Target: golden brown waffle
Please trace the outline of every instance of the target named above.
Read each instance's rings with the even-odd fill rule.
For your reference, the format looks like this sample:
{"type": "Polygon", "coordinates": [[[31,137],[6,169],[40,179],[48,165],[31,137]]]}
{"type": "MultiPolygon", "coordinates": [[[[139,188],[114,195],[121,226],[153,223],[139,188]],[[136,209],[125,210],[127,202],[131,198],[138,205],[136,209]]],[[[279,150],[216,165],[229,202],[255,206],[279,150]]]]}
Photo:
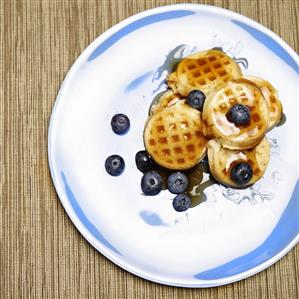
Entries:
{"type": "Polygon", "coordinates": [[[217,50],[210,50],[208,51],[204,51],[193,54],[181,60],[178,65],[176,71],[170,74],[167,80],[168,84],[175,92],[180,94],[184,97],[188,95],[191,90],[198,89],[207,95],[218,85],[241,77],[242,75],[241,71],[237,63],[232,60],[231,58],[221,51],[217,50]]]}
{"type": "Polygon", "coordinates": [[[174,104],[181,99],[180,95],[176,94],[171,90],[166,90],[159,99],[159,101],[151,107],[151,111],[150,109],[151,114],[153,114],[162,109],[166,107],[170,106],[174,104]]]}
{"type": "Polygon", "coordinates": [[[218,87],[214,92],[210,93],[205,102],[202,115],[203,121],[203,131],[206,137],[217,139],[216,140],[225,147],[231,149],[246,149],[254,147],[263,139],[269,124],[269,113],[267,104],[260,90],[255,86],[246,82],[229,82],[218,87]],[[247,106],[250,110],[251,116],[249,124],[245,125],[236,125],[228,121],[226,115],[230,109],[234,104],[242,104],[247,106]]]}
{"type": "Polygon", "coordinates": [[[261,78],[253,76],[248,76],[244,78],[247,79],[256,84],[257,86],[261,91],[267,103],[270,115],[270,120],[268,130],[270,130],[274,127],[280,122],[282,115],[282,105],[278,97],[278,94],[276,89],[267,81],[261,78]]]}
{"type": "Polygon", "coordinates": [[[151,116],[146,125],[144,133],[144,141],[146,149],[155,161],[158,164],[166,168],[178,170],[189,169],[199,163],[206,153],[206,145],[207,141],[202,133],[200,112],[184,103],[184,101],[179,101],[173,105],[160,110],[151,116]]]}
{"type": "Polygon", "coordinates": [[[265,137],[257,146],[251,149],[247,150],[231,150],[223,148],[221,145],[214,140],[210,140],[208,143],[208,157],[210,170],[214,178],[221,183],[227,186],[236,187],[244,187],[252,184],[262,177],[267,167],[269,161],[270,155],[270,146],[268,141],[265,137]],[[232,168],[235,164],[240,162],[244,162],[249,164],[252,168],[253,172],[253,176],[247,184],[240,186],[230,179],[230,172],[232,168]]]}

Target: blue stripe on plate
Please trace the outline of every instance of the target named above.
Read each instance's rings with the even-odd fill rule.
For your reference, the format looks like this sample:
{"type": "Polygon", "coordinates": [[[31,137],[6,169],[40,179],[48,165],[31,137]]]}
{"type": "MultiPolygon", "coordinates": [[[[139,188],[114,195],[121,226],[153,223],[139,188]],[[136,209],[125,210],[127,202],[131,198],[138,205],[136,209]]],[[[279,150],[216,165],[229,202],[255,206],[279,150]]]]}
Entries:
{"type": "Polygon", "coordinates": [[[127,84],[126,88],[125,89],[125,93],[130,92],[134,90],[140,86],[145,80],[153,74],[153,71],[149,71],[136,78],[127,84]]]}
{"type": "Polygon", "coordinates": [[[174,11],[170,11],[151,15],[135,21],[124,27],[112,35],[99,45],[92,53],[87,60],[90,61],[96,58],[109,48],[115,43],[123,37],[132,32],[138,29],[146,26],[150,24],[171,19],[179,18],[195,14],[195,12],[187,10],[176,10],[174,11]]]}
{"type": "Polygon", "coordinates": [[[144,210],[139,213],[139,215],[143,220],[146,224],[153,226],[166,226],[168,225],[164,223],[161,218],[158,214],[153,212],[144,210]]]}
{"type": "Polygon", "coordinates": [[[255,38],[257,40],[263,44],[289,65],[290,67],[294,69],[297,74],[299,74],[299,68],[298,64],[293,58],[281,45],[268,35],[253,27],[236,20],[231,20],[231,22],[242,28],[255,38]]]}
{"type": "Polygon", "coordinates": [[[195,275],[194,277],[201,280],[220,279],[239,274],[255,267],[275,256],[285,248],[298,235],[299,231],[298,215],[299,207],[299,180],[298,180],[291,198],[278,223],[270,235],[263,244],[250,253],[233,260],[225,264],[207,271],[201,272],[195,275]]]}
{"type": "Polygon", "coordinates": [[[70,187],[68,183],[65,175],[63,171],[62,170],[61,175],[64,185],[65,191],[71,205],[77,216],[81,222],[89,232],[91,235],[108,248],[112,250],[116,253],[120,255],[122,255],[115,247],[111,245],[111,244],[98,230],[88,219],[82,210],[70,187]]]}

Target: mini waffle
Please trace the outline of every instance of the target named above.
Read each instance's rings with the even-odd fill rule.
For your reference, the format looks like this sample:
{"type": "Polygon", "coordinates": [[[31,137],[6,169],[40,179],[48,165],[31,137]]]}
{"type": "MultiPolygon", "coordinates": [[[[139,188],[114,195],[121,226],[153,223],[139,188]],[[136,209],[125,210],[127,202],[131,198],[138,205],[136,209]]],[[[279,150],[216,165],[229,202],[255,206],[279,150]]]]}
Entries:
{"type": "Polygon", "coordinates": [[[239,65],[223,52],[218,50],[210,50],[196,53],[186,57],[180,61],[175,72],[171,73],[168,77],[167,81],[169,86],[173,89],[175,93],[178,93],[185,97],[189,94],[189,92],[195,89],[199,89],[207,95],[218,85],[232,80],[240,78],[242,75],[239,65]]]}
{"type": "Polygon", "coordinates": [[[269,161],[270,155],[270,146],[268,141],[265,137],[257,146],[251,149],[242,151],[225,149],[218,143],[214,140],[210,140],[208,143],[208,157],[210,170],[214,178],[221,183],[227,186],[236,187],[244,187],[252,184],[262,177],[265,171],[269,161]],[[241,186],[236,184],[232,179],[231,181],[230,173],[231,169],[235,164],[240,162],[244,162],[249,164],[252,168],[253,172],[253,176],[250,181],[246,184],[241,186]]]}
{"type": "Polygon", "coordinates": [[[171,90],[166,90],[159,99],[158,102],[151,107],[150,113],[153,114],[162,109],[169,106],[174,105],[177,101],[181,100],[181,99],[180,95],[176,94],[171,90]]]}
{"type": "Polygon", "coordinates": [[[145,127],[144,136],[144,141],[146,149],[155,161],[159,165],[169,169],[182,170],[194,167],[204,156],[206,152],[206,145],[207,141],[203,135],[202,132],[200,112],[184,103],[184,101],[179,101],[173,105],[160,110],[151,116],[145,127]]]}
{"type": "Polygon", "coordinates": [[[267,81],[261,78],[252,76],[244,77],[256,84],[261,91],[267,103],[270,115],[270,119],[269,126],[268,130],[270,130],[274,127],[280,122],[282,114],[282,105],[278,97],[278,94],[276,89],[267,81]]]}
{"type": "Polygon", "coordinates": [[[262,94],[258,88],[252,84],[241,82],[229,82],[218,87],[214,92],[210,93],[205,102],[202,115],[203,121],[203,134],[211,139],[214,138],[226,148],[233,149],[246,149],[254,147],[263,139],[269,124],[269,113],[267,104],[262,94]],[[249,124],[245,125],[236,125],[233,123],[229,122],[226,116],[231,107],[236,104],[242,104],[247,106],[250,110],[251,116],[249,124]]]}

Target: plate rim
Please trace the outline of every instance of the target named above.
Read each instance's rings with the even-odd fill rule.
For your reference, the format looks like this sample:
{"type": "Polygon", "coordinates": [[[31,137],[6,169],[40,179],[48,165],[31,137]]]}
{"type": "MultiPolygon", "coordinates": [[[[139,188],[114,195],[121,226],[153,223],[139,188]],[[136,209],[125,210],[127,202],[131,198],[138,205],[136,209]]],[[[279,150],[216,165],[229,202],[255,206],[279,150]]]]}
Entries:
{"type": "Polygon", "coordinates": [[[275,33],[256,21],[233,11],[216,6],[201,4],[181,3],[156,7],[151,9],[145,10],[131,16],[114,25],[98,36],[83,50],[70,67],[61,85],[53,106],[49,123],[48,134],[48,160],[52,181],[59,199],[68,216],[76,228],[85,239],[89,243],[100,253],[114,263],[114,264],[130,273],[142,278],[160,284],[179,287],[198,288],[215,287],[235,282],[247,278],[260,272],[272,265],[288,253],[299,241],[299,234],[282,250],[277,254],[268,260],[248,270],[238,274],[218,279],[204,280],[198,280],[198,283],[185,283],[180,280],[170,279],[164,276],[162,277],[149,275],[140,268],[135,267],[118,256],[103,244],[95,240],[95,239],[85,227],[78,217],[73,208],[68,206],[68,200],[63,189],[56,176],[54,168],[54,162],[52,154],[53,140],[53,127],[55,120],[56,111],[64,90],[66,89],[68,84],[85,57],[89,57],[88,53],[93,51],[97,45],[122,28],[136,20],[158,13],[171,11],[179,9],[192,10],[215,13],[236,19],[246,24],[251,25],[269,36],[284,48],[297,64],[299,64],[299,58],[295,51],[275,33]]]}

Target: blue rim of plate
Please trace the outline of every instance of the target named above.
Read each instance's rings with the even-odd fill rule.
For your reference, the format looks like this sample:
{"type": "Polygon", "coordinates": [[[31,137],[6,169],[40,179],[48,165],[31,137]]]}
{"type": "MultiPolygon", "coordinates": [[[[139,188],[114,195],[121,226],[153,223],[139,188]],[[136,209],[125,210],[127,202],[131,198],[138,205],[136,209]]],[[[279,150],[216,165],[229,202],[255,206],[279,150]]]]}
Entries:
{"type": "Polygon", "coordinates": [[[48,151],[49,165],[53,182],[61,202],[75,226],[89,243],[110,260],[122,268],[138,276],[158,283],[181,287],[212,287],[226,284],[240,280],[255,274],[270,266],[282,257],[297,244],[299,237],[299,228],[297,215],[294,211],[298,211],[299,205],[298,197],[299,191],[299,181],[297,176],[297,182],[290,200],[279,221],[270,235],[258,248],[247,254],[218,267],[202,272],[194,274],[192,283],[177,281],[163,277],[153,276],[125,262],[120,252],[110,244],[97,228],[89,221],[80,206],[67,182],[67,178],[64,173],[56,174],[54,166],[55,162],[52,157],[53,139],[53,126],[57,108],[61,99],[63,91],[66,87],[70,78],[76,71],[79,65],[93,60],[98,57],[124,36],[142,27],[167,20],[189,16],[199,12],[209,12],[230,18],[231,22],[240,27],[269,49],[287,64],[299,75],[299,60],[297,55],[287,44],[271,31],[258,23],[246,17],[222,8],[207,5],[195,4],[177,4],[173,5],[160,7],[145,11],[128,18],[108,30],[97,38],[84,50],[68,72],[58,94],[51,116],[48,135],[48,151]],[[64,181],[62,187],[59,181],[64,181]],[[198,279],[198,283],[193,282],[198,279]]]}

